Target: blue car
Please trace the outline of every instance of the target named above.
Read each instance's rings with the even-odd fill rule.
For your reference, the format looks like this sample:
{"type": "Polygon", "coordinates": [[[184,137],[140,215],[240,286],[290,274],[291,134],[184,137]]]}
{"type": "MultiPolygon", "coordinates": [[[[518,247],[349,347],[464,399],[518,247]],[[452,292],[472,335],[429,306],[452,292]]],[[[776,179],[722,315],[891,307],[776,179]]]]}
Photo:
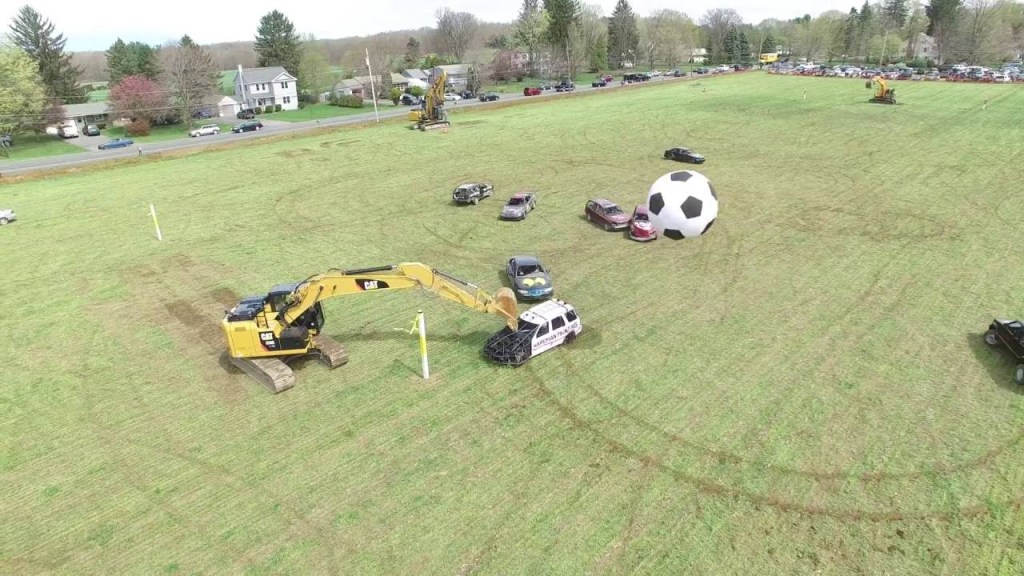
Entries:
{"type": "Polygon", "coordinates": [[[103,150],[111,149],[116,148],[121,148],[130,146],[134,144],[133,140],[128,138],[115,138],[111,140],[98,146],[98,149],[103,150]]]}

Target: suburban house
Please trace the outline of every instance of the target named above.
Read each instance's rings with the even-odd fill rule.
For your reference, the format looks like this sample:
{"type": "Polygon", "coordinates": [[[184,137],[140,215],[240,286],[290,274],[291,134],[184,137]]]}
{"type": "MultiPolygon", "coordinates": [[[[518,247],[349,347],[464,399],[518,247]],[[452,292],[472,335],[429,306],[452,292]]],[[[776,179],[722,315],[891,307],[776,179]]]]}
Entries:
{"type": "Polygon", "coordinates": [[[66,120],[74,121],[80,131],[86,126],[92,124],[99,125],[106,124],[108,120],[107,102],[89,102],[78,104],[65,104],[63,108],[66,120]]]}
{"type": "Polygon", "coordinates": [[[221,117],[228,116],[235,117],[241,108],[238,102],[230,96],[225,96],[219,100],[216,106],[217,115],[221,117]]]}
{"type": "Polygon", "coordinates": [[[471,66],[467,64],[452,64],[450,65],[440,65],[438,67],[445,71],[448,77],[447,80],[448,84],[454,87],[464,87],[468,82],[471,70],[471,66]]]}
{"type": "Polygon", "coordinates": [[[707,55],[707,50],[704,48],[697,48],[692,50],[691,51],[690,62],[696,64],[702,64],[706,61],[707,55]]]}
{"type": "Polygon", "coordinates": [[[424,83],[428,83],[429,79],[429,73],[423,70],[419,69],[407,69],[402,72],[402,75],[409,79],[412,79],[420,81],[424,83]]]}
{"type": "Polygon", "coordinates": [[[935,38],[922,32],[918,34],[912,46],[909,46],[910,40],[902,42],[901,54],[906,54],[912,50],[912,59],[926,59],[937,60],[937,50],[935,38]]]}
{"type": "Polygon", "coordinates": [[[334,95],[339,96],[354,95],[362,97],[364,93],[362,83],[357,79],[354,78],[350,79],[344,79],[337,82],[333,87],[332,91],[334,95]]]}
{"type": "Polygon", "coordinates": [[[235,99],[244,109],[272,106],[280,104],[282,110],[293,110],[298,109],[297,78],[289,73],[281,66],[243,69],[240,65],[234,79],[235,99]]]}

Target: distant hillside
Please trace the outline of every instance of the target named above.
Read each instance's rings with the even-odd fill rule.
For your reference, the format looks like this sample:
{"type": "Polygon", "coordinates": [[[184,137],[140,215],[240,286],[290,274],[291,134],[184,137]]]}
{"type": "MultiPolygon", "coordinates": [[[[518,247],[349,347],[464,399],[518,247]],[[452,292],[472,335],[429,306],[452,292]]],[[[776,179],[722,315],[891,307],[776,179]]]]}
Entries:
{"type": "MultiPolygon", "coordinates": [[[[438,47],[434,38],[435,30],[429,26],[415,30],[399,30],[374,35],[333,39],[316,39],[316,43],[323,52],[331,65],[347,70],[362,68],[364,59],[363,52],[365,48],[387,51],[396,56],[402,55],[408,37],[414,37],[421,42],[421,50],[425,53],[438,53],[438,47]]],[[[205,46],[210,52],[217,66],[223,70],[233,70],[239,65],[246,67],[256,67],[257,59],[252,40],[209,44],[205,46]]],[[[81,82],[103,82],[109,79],[104,51],[73,52],[73,62],[84,70],[81,82]]],[[[481,23],[475,44],[479,49],[489,39],[500,34],[510,34],[511,23],[481,23]]],[[[132,39],[123,38],[126,42],[132,39]]]]}

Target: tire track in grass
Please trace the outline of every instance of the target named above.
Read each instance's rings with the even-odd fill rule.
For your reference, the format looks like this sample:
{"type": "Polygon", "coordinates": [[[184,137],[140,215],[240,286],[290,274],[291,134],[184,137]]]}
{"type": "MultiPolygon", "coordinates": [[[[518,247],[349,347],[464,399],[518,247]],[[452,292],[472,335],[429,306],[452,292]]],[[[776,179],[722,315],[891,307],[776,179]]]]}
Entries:
{"type": "MultiPolygon", "coordinates": [[[[591,436],[608,447],[610,452],[625,455],[647,465],[653,465],[676,480],[692,486],[704,494],[719,497],[732,497],[785,512],[827,517],[844,521],[938,521],[951,522],[959,518],[979,517],[991,513],[991,502],[964,506],[956,510],[874,510],[805,504],[770,495],[757,493],[683,471],[664,463],[658,455],[646,453],[617,439],[603,430],[600,422],[588,420],[566,402],[560,399],[530,364],[520,368],[526,372],[526,380],[539,396],[576,429],[591,436]]],[[[817,471],[761,463],[729,452],[694,443],[647,420],[609,398],[589,383],[579,382],[573,385],[584,390],[601,404],[615,412],[617,416],[610,419],[622,418],[643,430],[693,451],[717,464],[762,469],[769,473],[798,477],[821,483],[829,483],[839,480],[854,480],[865,484],[912,479],[932,480],[937,476],[987,468],[997,457],[1024,441],[1024,432],[968,461],[905,472],[883,472],[853,473],[841,471],[817,471]]],[[[1024,505],[1024,494],[998,504],[1015,510],[1024,505]]],[[[571,355],[561,355],[561,361],[569,373],[579,373],[571,355]]]]}

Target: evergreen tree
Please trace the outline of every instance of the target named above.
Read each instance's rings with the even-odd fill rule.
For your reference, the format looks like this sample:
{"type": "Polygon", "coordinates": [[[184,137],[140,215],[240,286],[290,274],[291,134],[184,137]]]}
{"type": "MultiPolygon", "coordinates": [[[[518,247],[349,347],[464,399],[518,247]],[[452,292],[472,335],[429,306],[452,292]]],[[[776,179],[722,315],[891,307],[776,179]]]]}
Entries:
{"type": "Polygon", "coordinates": [[[35,63],[38,69],[39,75],[48,97],[59,98],[69,104],[85,102],[87,98],[84,88],[79,85],[80,69],[71,63],[71,54],[65,52],[66,40],[62,34],[55,34],[53,23],[26,4],[19,11],[10,27],[11,31],[9,35],[12,42],[23,50],[35,63]]]}
{"type": "Polygon", "coordinates": [[[608,62],[614,68],[621,68],[624,61],[636,64],[639,42],[639,33],[636,18],[627,0],[618,0],[608,23],[608,62]]]}
{"type": "Polygon", "coordinates": [[[898,29],[903,27],[906,22],[908,14],[908,9],[906,4],[906,0],[885,0],[882,10],[885,20],[886,27],[889,29],[898,29]]]}
{"type": "Polygon", "coordinates": [[[156,80],[161,72],[158,61],[158,49],[144,43],[136,41],[126,44],[119,37],[106,52],[108,70],[111,84],[117,84],[123,77],[139,75],[144,76],[152,80],[156,80]]]}
{"type": "Polygon", "coordinates": [[[738,40],[738,46],[739,52],[737,62],[745,66],[749,65],[751,61],[751,49],[749,40],[745,32],[741,31],[740,30],[738,40]]]}
{"type": "Polygon", "coordinates": [[[276,9],[262,17],[255,38],[254,49],[258,56],[258,66],[262,67],[273,66],[282,66],[290,74],[297,75],[301,57],[301,44],[293,24],[284,14],[276,9]]]}
{"type": "Polygon", "coordinates": [[[409,37],[406,47],[404,58],[404,61],[406,69],[417,68],[419,65],[422,57],[421,50],[421,43],[414,37],[409,37]]]}
{"type": "Polygon", "coordinates": [[[856,8],[852,7],[849,14],[845,20],[843,33],[844,35],[844,46],[845,54],[849,57],[856,57],[857,30],[859,14],[856,8]]]}
{"type": "Polygon", "coordinates": [[[581,8],[578,0],[543,0],[543,5],[548,17],[548,22],[546,30],[546,40],[555,51],[563,54],[566,64],[566,73],[569,73],[569,48],[573,27],[579,21],[581,8]]]}
{"type": "Polygon", "coordinates": [[[763,41],[762,52],[768,53],[772,53],[777,52],[777,42],[773,35],[770,29],[766,34],[763,41]]]}
{"type": "Polygon", "coordinates": [[[197,47],[196,43],[186,34],[182,36],[179,42],[179,46],[187,48],[192,47],[197,47]]]}

